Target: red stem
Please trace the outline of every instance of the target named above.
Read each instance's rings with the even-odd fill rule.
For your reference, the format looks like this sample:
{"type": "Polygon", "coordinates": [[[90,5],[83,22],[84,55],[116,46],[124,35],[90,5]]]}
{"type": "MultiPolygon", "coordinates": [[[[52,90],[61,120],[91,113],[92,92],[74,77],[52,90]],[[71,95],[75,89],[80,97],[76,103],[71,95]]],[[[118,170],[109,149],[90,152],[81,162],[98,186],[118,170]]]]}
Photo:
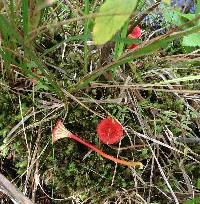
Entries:
{"type": "Polygon", "coordinates": [[[70,134],[68,137],[73,139],[78,142],[88,147],[94,151],[98,154],[105,158],[106,158],[113,161],[117,163],[119,163],[123,165],[130,166],[138,166],[142,167],[144,165],[140,162],[131,162],[123,160],[121,160],[105,153],[103,152],[102,151],[91,144],[82,139],[77,136],[73,134],[70,134]]]}

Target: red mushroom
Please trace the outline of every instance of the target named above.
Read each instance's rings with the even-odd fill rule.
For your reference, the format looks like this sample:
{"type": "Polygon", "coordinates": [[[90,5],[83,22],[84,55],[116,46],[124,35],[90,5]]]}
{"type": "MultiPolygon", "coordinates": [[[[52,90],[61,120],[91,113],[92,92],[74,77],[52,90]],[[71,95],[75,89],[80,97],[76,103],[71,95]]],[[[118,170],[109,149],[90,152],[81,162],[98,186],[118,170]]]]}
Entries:
{"type": "MultiPolygon", "coordinates": [[[[135,39],[139,38],[141,35],[141,28],[138,26],[136,26],[128,36],[128,38],[135,39]]],[[[132,44],[128,46],[128,49],[133,49],[137,47],[137,44],[132,44]]]]}
{"type": "Polygon", "coordinates": [[[120,141],[120,140],[123,136],[124,133],[121,124],[112,118],[110,117],[104,118],[106,119],[101,120],[97,127],[97,133],[102,143],[107,144],[114,144],[120,141]]]}
{"type": "Polygon", "coordinates": [[[54,144],[58,139],[65,138],[65,137],[73,139],[78,142],[90,148],[98,154],[102,156],[103,157],[120,164],[125,165],[130,167],[131,166],[139,166],[141,169],[143,166],[144,165],[140,162],[137,162],[121,160],[105,153],[100,150],[88,142],[82,139],[78,136],[73,134],[64,127],[63,123],[59,120],[56,125],[52,132],[52,140],[54,144]]]}

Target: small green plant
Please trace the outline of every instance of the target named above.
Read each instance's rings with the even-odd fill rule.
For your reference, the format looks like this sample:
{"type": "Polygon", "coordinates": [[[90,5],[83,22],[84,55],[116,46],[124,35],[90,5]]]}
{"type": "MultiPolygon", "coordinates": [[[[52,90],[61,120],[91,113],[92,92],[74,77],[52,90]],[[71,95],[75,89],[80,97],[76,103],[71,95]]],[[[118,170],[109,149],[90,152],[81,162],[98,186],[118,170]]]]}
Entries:
{"type": "MultiPolygon", "coordinates": [[[[200,10],[200,1],[197,1],[196,9],[194,14],[188,13],[186,14],[182,12],[177,9],[172,9],[171,7],[167,7],[163,10],[165,10],[164,15],[167,22],[172,24],[173,25],[183,27],[184,29],[187,28],[191,28],[195,26],[198,26],[200,22],[199,18],[200,10]]],[[[183,47],[195,47],[200,46],[200,34],[199,32],[195,32],[186,36],[184,36],[182,42],[181,42],[183,47]]]]}
{"type": "Polygon", "coordinates": [[[195,197],[195,198],[185,201],[184,204],[199,204],[200,200],[200,197],[195,197]]]}

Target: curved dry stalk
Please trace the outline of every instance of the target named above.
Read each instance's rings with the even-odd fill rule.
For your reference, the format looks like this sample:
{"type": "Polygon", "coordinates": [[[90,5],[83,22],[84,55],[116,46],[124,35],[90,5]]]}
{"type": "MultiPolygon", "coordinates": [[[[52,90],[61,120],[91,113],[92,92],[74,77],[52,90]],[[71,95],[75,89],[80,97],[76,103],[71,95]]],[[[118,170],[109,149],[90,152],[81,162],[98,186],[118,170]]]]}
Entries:
{"type": "Polygon", "coordinates": [[[126,166],[133,167],[140,166],[138,167],[143,168],[143,164],[141,162],[137,162],[121,160],[117,158],[112,156],[105,153],[88,142],[82,139],[76,135],[73,134],[64,127],[63,123],[59,120],[56,125],[54,129],[53,128],[52,137],[53,144],[54,143],[59,139],[68,137],[69,138],[73,139],[78,142],[88,147],[94,151],[98,154],[105,158],[106,158],[112,161],[126,166]]]}

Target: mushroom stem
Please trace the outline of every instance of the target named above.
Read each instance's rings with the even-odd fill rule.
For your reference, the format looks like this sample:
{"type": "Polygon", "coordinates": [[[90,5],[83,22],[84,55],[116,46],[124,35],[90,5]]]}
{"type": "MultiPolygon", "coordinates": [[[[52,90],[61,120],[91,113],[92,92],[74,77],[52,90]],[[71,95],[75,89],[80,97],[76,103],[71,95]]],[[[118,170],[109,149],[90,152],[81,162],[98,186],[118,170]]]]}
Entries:
{"type": "Polygon", "coordinates": [[[141,162],[137,162],[129,161],[121,160],[117,158],[107,154],[102,151],[88,142],[82,139],[76,135],[72,134],[69,137],[82,144],[88,147],[94,151],[98,154],[105,158],[106,158],[114,162],[127,166],[139,166],[140,168],[144,166],[143,165],[141,162]]]}
{"type": "Polygon", "coordinates": [[[137,162],[121,160],[105,153],[88,142],[82,139],[78,136],[73,134],[65,128],[61,121],[58,121],[53,131],[53,143],[57,140],[61,138],[67,137],[72,139],[88,147],[94,151],[98,154],[105,158],[106,158],[112,161],[126,166],[133,167],[139,166],[141,169],[143,166],[144,165],[140,162],[137,162]]]}

